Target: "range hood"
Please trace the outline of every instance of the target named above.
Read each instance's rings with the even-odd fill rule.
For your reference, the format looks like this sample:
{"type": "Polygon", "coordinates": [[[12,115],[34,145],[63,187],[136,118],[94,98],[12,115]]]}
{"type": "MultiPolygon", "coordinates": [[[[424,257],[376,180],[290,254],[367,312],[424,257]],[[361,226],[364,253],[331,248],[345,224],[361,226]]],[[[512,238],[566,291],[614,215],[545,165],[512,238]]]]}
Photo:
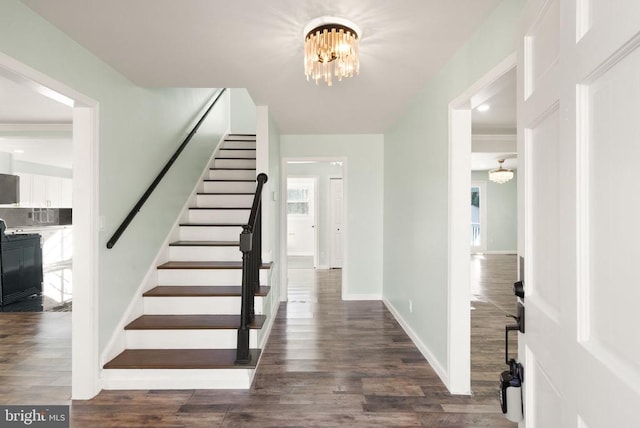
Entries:
{"type": "Polygon", "coordinates": [[[19,189],[20,177],[16,175],[6,174],[0,173],[0,204],[14,204],[19,202],[19,189]]]}

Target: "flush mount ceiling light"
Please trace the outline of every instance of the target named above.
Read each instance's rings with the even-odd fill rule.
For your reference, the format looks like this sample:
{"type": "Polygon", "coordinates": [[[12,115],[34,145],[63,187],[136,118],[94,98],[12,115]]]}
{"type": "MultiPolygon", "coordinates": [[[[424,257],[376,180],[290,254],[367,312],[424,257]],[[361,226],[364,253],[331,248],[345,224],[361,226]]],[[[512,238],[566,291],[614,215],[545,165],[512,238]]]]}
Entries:
{"type": "Polygon", "coordinates": [[[503,168],[504,159],[500,159],[502,160],[498,160],[499,168],[489,171],[489,178],[490,180],[499,184],[502,184],[507,182],[513,178],[514,174],[512,170],[503,168]]]}
{"type": "Polygon", "coordinates": [[[475,109],[479,112],[485,112],[491,109],[489,104],[481,104],[475,109]]]}
{"type": "Polygon", "coordinates": [[[331,87],[334,76],[339,82],[344,77],[351,77],[359,72],[359,63],[358,42],[361,35],[360,29],[351,21],[341,18],[324,16],[311,21],[304,29],[304,63],[307,80],[313,80],[318,84],[320,80],[324,80],[327,85],[331,87]]]}

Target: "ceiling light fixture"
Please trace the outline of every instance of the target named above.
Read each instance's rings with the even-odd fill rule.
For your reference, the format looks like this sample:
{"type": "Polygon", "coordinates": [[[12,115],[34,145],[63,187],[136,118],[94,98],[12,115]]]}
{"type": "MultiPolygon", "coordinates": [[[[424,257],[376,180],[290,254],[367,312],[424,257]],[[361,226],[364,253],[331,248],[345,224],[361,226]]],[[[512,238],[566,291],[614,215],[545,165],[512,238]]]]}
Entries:
{"type": "Polygon", "coordinates": [[[361,36],[360,29],[351,21],[341,18],[324,16],[311,21],[304,29],[304,67],[307,80],[314,80],[317,84],[323,79],[328,86],[332,86],[332,81],[335,76],[339,82],[344,77],[351,77],[359,72],[359,51],[358,42],[361,36]]]}
{"type": "Polygon", "coordinates": [[[514,176],[513,170],[503,168],[504,159],[498,160],[499,168],[489,171],[489,179],[494,182],[501,184],[505,183],[512,179],[514,176]]]}
{"type": "Polygon", "coordinates": [[[479,112],[485,112],[491,109],[489,104],[481,104],[475,109],[479,112]]]}
{"type": "Polygon", "coordinates": [[[24,150],[20,149],[15,149],[14,148],[13,153],[20,154],[24,153],[24,150]]]}

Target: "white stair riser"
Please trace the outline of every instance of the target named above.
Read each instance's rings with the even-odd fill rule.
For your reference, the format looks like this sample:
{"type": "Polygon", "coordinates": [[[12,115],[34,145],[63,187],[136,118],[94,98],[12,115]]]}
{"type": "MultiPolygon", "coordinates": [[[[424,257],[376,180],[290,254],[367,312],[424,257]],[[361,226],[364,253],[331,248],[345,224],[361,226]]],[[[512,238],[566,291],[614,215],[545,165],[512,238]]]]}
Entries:
{"type": "Polygon", "coordinates": [[[239,170],[232,170],[210,169],[209,172],[209,179],[214,180],[256,180],[256,173],[255,169],[239,170]]]}
{"type": "MultiPolygon", "coordinates": [[[[185,285],[241,285],[242,277],[242,269],[158,269],[158,285],[172,285],[176,286],[185,285]]],[[[260,269],[260,285],[269,285],[269,271],[266,269],[260,269]]]]}
{"type": "Polygon", "coordinates": [[[215,158],[213,168],[255,168],[256,162],[255,160],[245,159],[219,159],[215,158]]]}
{"type": "Polygon", "coordinates": [[[197,206],[202,208],[217,207],[245,207],[250,208],[253,202],[254,196],[253,194],[245,195],[239,195],[233,194],[217,195],[199,194],[196,198],[196,202],[197,206]]]}
{"type": "MultiPolygon", "coordinates": [[[[233,329],[223,330],[208,329],[210,330],[126,330],[126,343],[127,349],[234,349],[237,345],[237,330],[233,329]]],[[[250,348],[257,348],[257,331],[251,329],[249,343],[250,348]]]]}
{"type": "Polygon", "coordinates": [[[248,140],[244,141],[227,141],[223,142],[222,148],[236,148],[251,149],[255,149],[256,147],[256,142],[251,140],[248,140]]]}
{"type": "Polygon", "coordinates": [[[242,252],[240,251],[238,246],[220,246],[216,247],[204,246],[170,246],[170,260],[175,261],[242,261],[242,252]]]}
{"type": "Polygon", "coordinates": [[[235,150],[226,150],[223,147],[219,152],[216,157],[229,158],[256,158],[256,150],[236,150],[240,147],[231,147],[235,150]]]}
{"type": "Polygon", "coordinates": [[[238,241],[240,233],[242,232],[242,227],[216,226],[180,226],[180,240],[189,241],[238,241]]]}
{"type": "Polygon", "coordinates": [[[109,390],[186,389],[249,389],[256,369],[219,369],[215,370],[197,369],[186,370],[174,369],[110,369],[101,371],[102,388],[109,390]]]}
{"type": "Polygon", "coordinates": [[[204,182],[204,193],[255,193],[256,186],[256,182],[234,181],[218,181],[216,182],[204,182]]]}
{"type": "Polygon", "coordinates": [[[250,209],[244,210],[189,210],[189,223],[221,223],[244,224],[248,222],[250,209]]]}
{"type": "MultiPolygon", "coordinates": [[[[217,296],[177,297],[143,297],[144,309],[144,313],[148,315],[172,315],[205,314],[214,315],[218,314],[225,315],[236,315],[240,314],[241,304],[241,296],[217,296]]],[[[259,315],[264,313],[263,306],[266,300],[261,296],[254,297],[254,307],[255,313],[259,315]]]]}

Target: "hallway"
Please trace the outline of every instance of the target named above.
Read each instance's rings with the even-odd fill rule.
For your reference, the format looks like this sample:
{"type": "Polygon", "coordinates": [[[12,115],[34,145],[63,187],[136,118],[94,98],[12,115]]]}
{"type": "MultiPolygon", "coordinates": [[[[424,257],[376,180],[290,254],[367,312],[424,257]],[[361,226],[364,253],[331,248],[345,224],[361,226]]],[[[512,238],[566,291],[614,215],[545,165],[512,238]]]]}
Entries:
{"type": "MultiPolygon", "coordinates": [[[[290,292],[291,302],[281,307],[252,388],[248,391],[191,390],[185,391],[104,391],[91,401],[74,403],[72,410],[73,426],[83,427],[116,426],[183,427],[375,427],[425,426],[430,427],[514,427],[500,413],[497,398],[497,371],[501,370],[502,342],[491,339],[473,345],[479,356],[492,354],[497,357],[474,359],[474,396],[451,396],[419,352],[381,302],[343,302],[340,298],[340,270],[291,269],[290,273],[291,287],[290,292]],[[498,350],[488,348],[499,346],[498,350]]],[[[488,327],[477,325],[476,315],[482,312],[477,308],[472,313],[473,328],[481,327],[486,333],[488,327]]],[[[504,326],[504,318],[500,314],[493,318],[504,326]]]]}

